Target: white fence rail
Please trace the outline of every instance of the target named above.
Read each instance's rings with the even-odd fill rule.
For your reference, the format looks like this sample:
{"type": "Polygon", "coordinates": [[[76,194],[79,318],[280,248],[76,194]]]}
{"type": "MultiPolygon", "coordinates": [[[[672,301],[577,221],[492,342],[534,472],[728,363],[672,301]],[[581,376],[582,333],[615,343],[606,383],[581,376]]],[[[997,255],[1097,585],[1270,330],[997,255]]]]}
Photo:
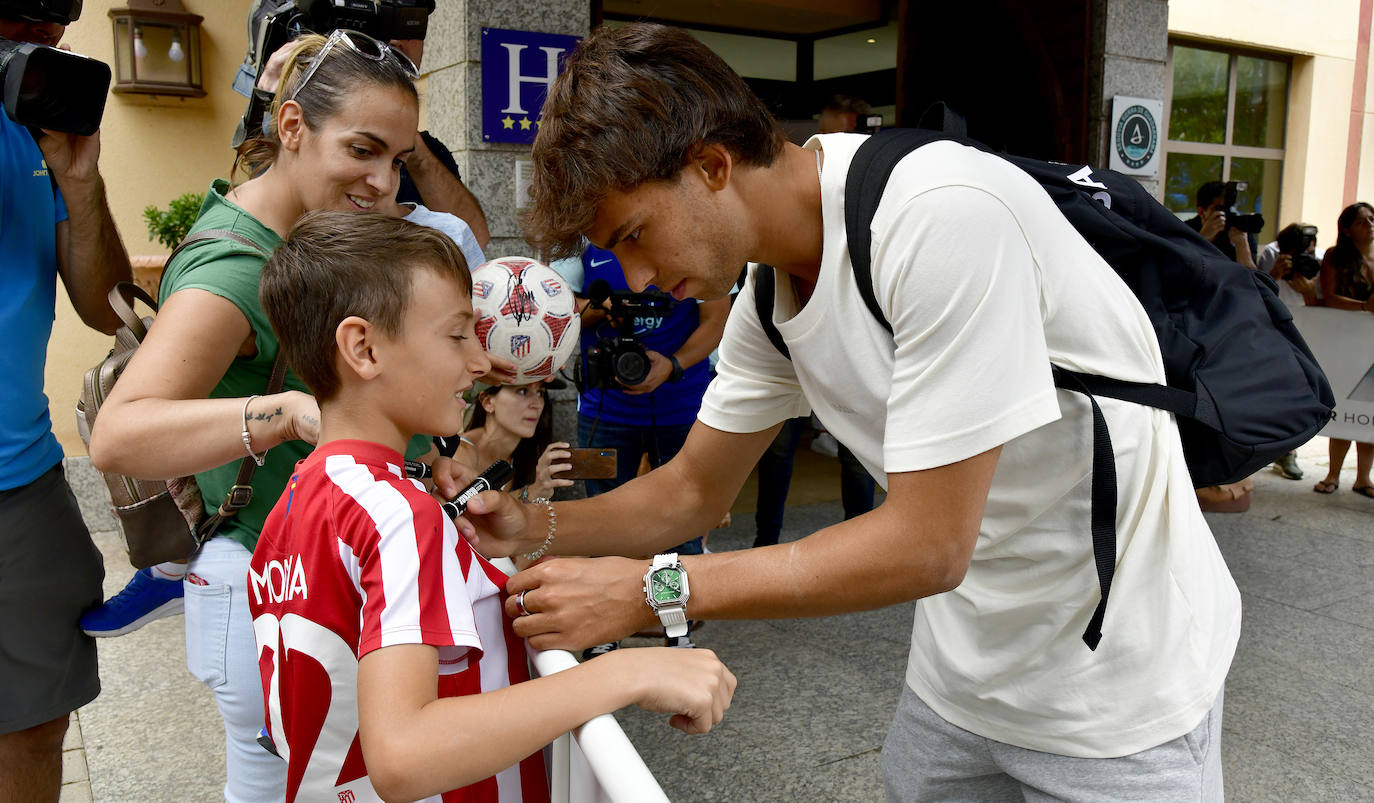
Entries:
{"type": "MultiPolygon", "coordinates": [[[[601,715],[555,740],[550,748],[551,803],[668,803],[668,798],[612,715],[601,715]]],[[[571,654],[562,650],[537,651],[530,648],[529,653],[537,676],[547,676],[573,667],[578,663],[571,654]]],[[[491,562],[508,574],[516,573],[514,564],[507,559],[496,559],[491,562]]]]}
{"type": "MultiPolygon", "coordinates": [[[[554,803],[666,803],[668,798],[612,715],[600,715],[553,742],[550,770],[551,798],[554,803]]],[[[576,666],[576,659],[565,650],[533,652],[533,662],[539,676],[545,676],[576,666]]]]}

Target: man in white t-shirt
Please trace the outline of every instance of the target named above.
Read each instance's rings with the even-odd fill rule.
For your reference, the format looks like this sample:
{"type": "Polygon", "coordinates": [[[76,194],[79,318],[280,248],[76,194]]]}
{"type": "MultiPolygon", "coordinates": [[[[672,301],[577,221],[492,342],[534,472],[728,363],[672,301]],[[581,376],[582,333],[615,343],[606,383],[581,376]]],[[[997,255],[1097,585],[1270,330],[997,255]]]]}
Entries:
{"type": "Polygon", "coordinates": [[[867,310],[856,288],[844,228],[845,177],[862,135],[820,135],[800,147],[788,143],[749,88],[721,60],[680,29],[635,24],[585,38],[551,89],[536,143],[532,230],[555,256],[585,236],[617,254],[633,287],[652,283],[680,297],[720,298],[735,279],[728,267],[752,260],[778,269],[773,316],[791,360],[764,334],[748,282],[729,317],[713,382],[688,441],[675,461],[604,496],[556,505],[557,531],[517,507],[486,496],[469,508],[468,533],[489,553],[542,549],[565,555],[646,555],[714,522],[725,511],[783,420],[814,412],[888,490],[885,503],[866,515],[819,530],[800,541],[741,552],[684,558],[556,560],[525,570],[508,585],[525,607],[505,606],[534,646],[575,648],[627,635],[660,619],[773,618],[837,614],[918,599],[906,684],[882,758],[891,799],[956,798],[1221,799],[1221,692],[1241,627],[1239,594],[1200,512],[1170,413],[1100,398],[1115,452],[1118,495],[1116,572],[1097,650],[1087,648],[1082,634],[1100,598],[1090,533],[1093,421],[1087,398],[1055,389],[1050,365],[1149,384],[1165,381],[1153,327],[1129,289],[1076,232],[1034,180],[997,157],[946,141],[923,146],[897,165],[872,223],[872,279],[891,336],[867,310]],[[664,567],[691,580],[685,601],[657,582],[664,567]]]}

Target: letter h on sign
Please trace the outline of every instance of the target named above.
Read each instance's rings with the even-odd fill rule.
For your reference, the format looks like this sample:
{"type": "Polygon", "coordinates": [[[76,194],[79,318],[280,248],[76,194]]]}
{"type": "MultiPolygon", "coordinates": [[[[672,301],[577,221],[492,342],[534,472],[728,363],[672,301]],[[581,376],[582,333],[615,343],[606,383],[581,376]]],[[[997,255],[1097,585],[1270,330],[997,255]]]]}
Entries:
{"type": "Polygon", "coordinates": [[[537,134],[542,106],[550,86],[561,69],[563,57],[577,45],[578,37],[543,33],[484,28],[481,32],[482,133],[484,141],[491,142],[531,144],[537,134]]]}

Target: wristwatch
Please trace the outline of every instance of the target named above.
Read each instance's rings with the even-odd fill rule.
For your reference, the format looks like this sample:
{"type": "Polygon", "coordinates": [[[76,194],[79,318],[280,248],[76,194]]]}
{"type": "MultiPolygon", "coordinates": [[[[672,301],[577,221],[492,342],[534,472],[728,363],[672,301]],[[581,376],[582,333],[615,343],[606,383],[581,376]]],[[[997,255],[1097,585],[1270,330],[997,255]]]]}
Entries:
{"type": "Polygon", "coordinates": [[[680,562],[677,553],[655,555],[650,568],[643,578],[646,601],[664,626],[666,637],[675,638],[687,635],[686,603],[690,595],[687,574],[680,562]]]}

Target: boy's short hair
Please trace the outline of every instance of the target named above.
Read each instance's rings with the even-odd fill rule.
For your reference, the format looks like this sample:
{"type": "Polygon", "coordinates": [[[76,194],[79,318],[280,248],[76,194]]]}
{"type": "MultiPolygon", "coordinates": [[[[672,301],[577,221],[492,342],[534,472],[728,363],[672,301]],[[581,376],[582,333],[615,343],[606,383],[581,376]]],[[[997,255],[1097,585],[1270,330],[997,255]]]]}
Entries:
{"type": "Polygon", "coordinates": [[[327,401],[337,393],[341,382],[335,367],[336,331],[340,322],[350,316],[362,317],[390,336],[398,334],[403,326],[414,272],[426,268],[456,279],[470,297],[471,275],[461,251],[450,238],[437,230],[380,214],[337,211],[315,211],[302,216],[268,260],[261,273],[259,292],[261,303],[278,338],[288,364],[320,401],[327,401]]]}
{"type": "Polygon", "coordinates": [[[715,53],[682,29],[649,23],[636,23],[617,28],[598,27],[578,45],[548,93],[533,150],[532,208],[526,219],[527,237],[548,260],[580,254],[582,234],[592,225],[597,207],[610,191],[628,191],[648,181],[676,179],[696,145],[723,143],[740,162],[758,166],[771,166],[787,141],[784,133],[751,88],[715,53]]]}

